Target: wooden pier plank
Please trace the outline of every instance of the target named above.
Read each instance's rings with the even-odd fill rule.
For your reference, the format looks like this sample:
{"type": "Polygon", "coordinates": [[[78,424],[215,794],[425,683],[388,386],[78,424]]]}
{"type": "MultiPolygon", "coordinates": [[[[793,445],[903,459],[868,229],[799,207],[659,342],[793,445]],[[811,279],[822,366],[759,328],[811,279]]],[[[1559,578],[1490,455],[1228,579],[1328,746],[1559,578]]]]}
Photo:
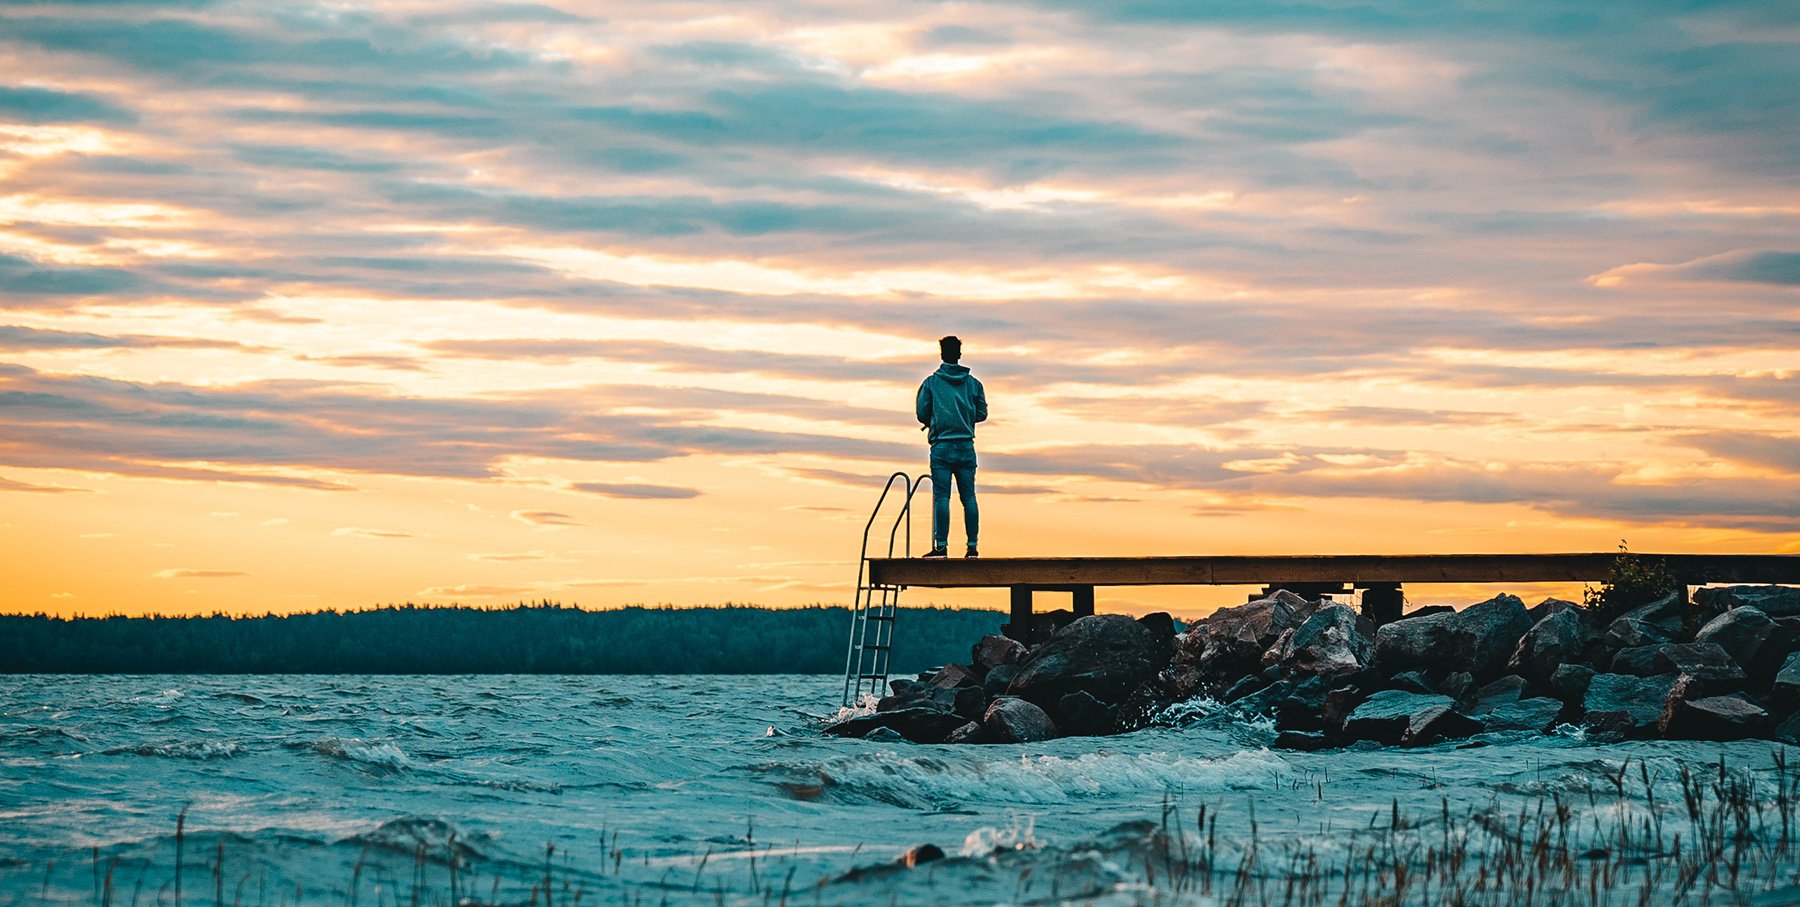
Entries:
{"type": "MultiPolygon", "coordinates": [[[[1546,554],[1222,556],[923,559],[870,559],[870,578],[875,583],[941,588],[1026,586],[1246,585],[1336,582],[1359,584],[1426,583],[1597,582],[1606,578],[1616,552],[1546,554]]],[[[1678,579],[1689,585],[1715,582],[1800,584],[1800,555],[1738,555],[1636,554],[1639,558],[1663,560],[1678,579]]]]}

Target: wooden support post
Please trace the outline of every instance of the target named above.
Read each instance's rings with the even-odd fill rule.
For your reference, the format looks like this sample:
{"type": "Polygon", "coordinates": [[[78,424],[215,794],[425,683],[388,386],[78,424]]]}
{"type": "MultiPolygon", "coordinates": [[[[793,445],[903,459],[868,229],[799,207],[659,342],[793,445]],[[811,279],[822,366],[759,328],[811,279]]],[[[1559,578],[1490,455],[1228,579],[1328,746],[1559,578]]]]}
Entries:
{"type": "Polygon", "coordinates": [[[1403,610],[1404,596],[1399,583],[1383,583],[1366,585],[1362,598],[1362,614],[1373,622],[1377,627],[1400,619],[1403,610]]]}
{"type": "Polygon", "coordinates": [[[1015,585],[1010,588],[1010,605],[1011,621],[1003,630],[1005,635],[1016,640],[1027,642],[1031,641],[1033,620],[1032,587],[1027,585],[1015,585]]]}
{"type": "Polygon", "coordinates": [[[1072,612],[1075,618],[1095,615],[1095,590],[1093,586],[1086,585],[1071,587],[1072,601],[1072,612]]]}

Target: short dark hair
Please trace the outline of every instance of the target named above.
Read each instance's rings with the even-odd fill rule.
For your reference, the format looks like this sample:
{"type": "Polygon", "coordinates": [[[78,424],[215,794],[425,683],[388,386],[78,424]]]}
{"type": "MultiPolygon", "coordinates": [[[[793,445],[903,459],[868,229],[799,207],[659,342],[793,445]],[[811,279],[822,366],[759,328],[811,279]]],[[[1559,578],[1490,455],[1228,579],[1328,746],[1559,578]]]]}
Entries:
{"type": "Polygon", "coordinates": [[[939,339],[940,353],[943,361],[953,363],[960,359],[961,353],[961,342],[958,337],[951,335],[939,339]]]}

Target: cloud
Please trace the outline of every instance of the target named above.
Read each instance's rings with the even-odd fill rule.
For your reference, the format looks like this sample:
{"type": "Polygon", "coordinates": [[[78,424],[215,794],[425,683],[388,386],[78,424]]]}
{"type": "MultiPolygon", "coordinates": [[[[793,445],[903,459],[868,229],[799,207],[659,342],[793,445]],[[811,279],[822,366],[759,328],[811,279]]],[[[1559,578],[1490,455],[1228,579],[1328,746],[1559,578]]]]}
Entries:
{"type": "Polygon", "coordinates": [[[211,349],[252,350],[256,348],[237,342],[210,338],[167,335],[103,335],[94,333],[31,328],[18,325],[0,325],[0,351],[13,352],[33,350],[114,349],[126,348],[211,349]]]}
{"type": "Polygon", "coordinates": [[[1800,477],[1800,437],[1748,432],[1713,432],[1683,436],[1676,440],[1682,444],[1698,448],[1714,456],[1773,469],[1800,477]]]}
{"type": "Polygon", "coordinates": [[[473,583],[466,584],[431,586],[420,590],[416,594],[424,598],[454,598],[459,597],[482,598],[504,597],[526,599],[539,593],[538,588],[533,586],[473,583]]]}
{"type": "Polygon", "coordinates": [[[231,578],[250,576],[250,574],[240,571],[179,568],[171,568],[158,571],[151,575],[156,579],[231,578]]]}
{"type": "Polygon", "coordinates": [[[685,499],[697,497],[701,494],[700,490],[684,487],[647,484],[583,482],[577,482],[570,487],[575,490],[608,497],[631,499],[685,499]]]}
{"type": "Polygon", "coordinates": [[[331,535],[341,537],[353,537],[369,539],[391,539],[414,538],[415,534],[401,531],[373,529],[354,527],[341,527],[332,530],[331,535]]]}
{"type": "Polygon", "coordinates": [[[132,123],[136,118],[130,111],[117,106],[100,96],[88,93],[70,92],[31,86],[0,86],[0,119],[36,124],[73,122],[132,123]]]}
{"type": "Polygon", "coordinates": [[[48,485],[31,483],[10,479],[0,476],[0,492],[20,492],[42,494],[63,494],[88,492],[92,489],[58,485],[48,485]]]}
{"type": "Polygon", "coordinates": [[[517,510],[510,513],[511,518],[531,525],[543,527],[558,527],[583,525],[577,520],[568,514],[554,511],[540,510],[517,510]]]}

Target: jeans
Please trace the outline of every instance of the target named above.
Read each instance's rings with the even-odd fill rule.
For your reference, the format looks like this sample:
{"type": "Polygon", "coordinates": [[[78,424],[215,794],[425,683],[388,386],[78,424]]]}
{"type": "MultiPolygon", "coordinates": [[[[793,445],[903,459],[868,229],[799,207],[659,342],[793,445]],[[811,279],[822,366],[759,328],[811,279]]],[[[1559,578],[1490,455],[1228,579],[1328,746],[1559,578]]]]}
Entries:
{"type": "Polygon", "coordinates": [[[975,476],[977,464],[974,442],[970,440],[941,441],[930,446],[930,469],[932,481],[932,542],[934,547],[947,547],[949,524],[949,498],[953,477],[962,506],[967,546],[974,549],[977,545],[979,519],[975,488],[975,476]]]}

